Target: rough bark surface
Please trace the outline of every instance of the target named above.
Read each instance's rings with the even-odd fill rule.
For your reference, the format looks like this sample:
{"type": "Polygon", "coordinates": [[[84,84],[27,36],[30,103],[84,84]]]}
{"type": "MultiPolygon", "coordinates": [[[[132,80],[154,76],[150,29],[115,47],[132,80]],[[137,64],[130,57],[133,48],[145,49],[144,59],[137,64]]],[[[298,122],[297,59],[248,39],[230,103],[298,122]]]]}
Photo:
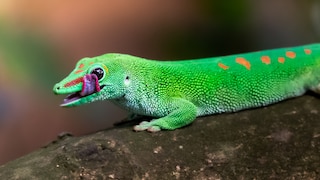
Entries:
{"type": "Polygon", "coordinates": [[[306,95],[299,98],[289,100],[266,107],[242,111],[235,113],[214,115],[199,118],[190,126],[173,131],[163,131],[155,133],[139,132],[133,132],[131,124],[119,126],[82,137],[75,137],[65,136],[34,152],[4,165],[0,167],[0,179],[254,179],[315,179],[320,177],[320,99],[314,96],[306,95]]]}

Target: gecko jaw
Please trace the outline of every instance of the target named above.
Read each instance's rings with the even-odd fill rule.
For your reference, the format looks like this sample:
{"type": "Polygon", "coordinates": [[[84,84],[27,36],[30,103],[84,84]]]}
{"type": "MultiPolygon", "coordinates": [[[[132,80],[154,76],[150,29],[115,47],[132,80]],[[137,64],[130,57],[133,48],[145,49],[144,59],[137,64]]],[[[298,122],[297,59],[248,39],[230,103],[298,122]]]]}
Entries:
{"type": "Polygon", "coordinates": [[[104,86],[100,86],[98,80],[97,76],[94,74],[86,74],[82,79],[82,87],[81,91],[78,91],[70,94],[64,99],[62,104],[59,106],[70,106],[74,105],[83,98],[93,94],[100,91],[104,86]]]}
{"type": "Polygon", "coordinates": [[[77,93],[74,93],[67,95],[65,99],[64,99],[62,104],[59,105],[63,107],[69,106],[79,101],[80,101],[80,99],[84,96],[81,96],[79,92],[75,92],[77,93]]]}

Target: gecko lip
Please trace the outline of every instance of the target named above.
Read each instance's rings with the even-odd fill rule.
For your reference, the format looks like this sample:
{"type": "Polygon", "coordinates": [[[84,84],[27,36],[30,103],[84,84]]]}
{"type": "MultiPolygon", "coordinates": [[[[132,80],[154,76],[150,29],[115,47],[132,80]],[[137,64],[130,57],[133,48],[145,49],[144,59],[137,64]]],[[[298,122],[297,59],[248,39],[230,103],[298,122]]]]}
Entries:
{"type": "Polygon", "coordinates": [[[81,91],[75,92],[71,94],[70,94],[64,99],[62,104],[60,105],[62,106],[66,106],[72,104],[72,103],[77,101],[84,97],[88,96],[92,94],[100,91],[104,86],[100,86],[98,81],[98,77],[94,74],[86,74],[82,79],[82,87],[81,91]]]}

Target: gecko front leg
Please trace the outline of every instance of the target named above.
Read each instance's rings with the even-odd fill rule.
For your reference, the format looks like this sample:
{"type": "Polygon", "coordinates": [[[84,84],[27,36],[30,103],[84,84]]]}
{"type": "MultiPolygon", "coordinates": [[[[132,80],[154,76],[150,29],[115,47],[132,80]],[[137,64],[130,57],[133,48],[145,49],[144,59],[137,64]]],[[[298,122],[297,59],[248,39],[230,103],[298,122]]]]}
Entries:
{"type": "Polygon", "coordinates": [[[160,119],[155,119],[149,122],[145,121],[142,122],[138,125],[134,126],[134,130],[137,131],[142,131],[146,130],[150,132],[156,132],[161,130],[162,129],[169,130],[173,130],[184,126],[188,124],[189,124],[195,120],[197,113],[197,107],[191,102],[181,98],[174,98],[170,104],[171,108],[171,112],[166,116],[159,118],[160,119]]]}

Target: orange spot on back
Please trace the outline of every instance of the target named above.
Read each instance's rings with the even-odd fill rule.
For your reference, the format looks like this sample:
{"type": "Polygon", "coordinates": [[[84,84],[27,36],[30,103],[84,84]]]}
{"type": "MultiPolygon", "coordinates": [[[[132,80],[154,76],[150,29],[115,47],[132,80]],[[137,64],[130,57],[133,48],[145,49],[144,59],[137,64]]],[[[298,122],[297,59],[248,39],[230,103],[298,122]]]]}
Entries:
{"type": "Polygon", "coordinates": [[[271,63],[271,60],[269,56],[262,56],[261,59],[262,62],[268,65],[269,64],[271,63]]]}
{"type": "Polygon", "coordinates": [[[83,70],[78,70],[74,73],[77,74],[81,72],[83,72],[83,70]]]}
{"type": "Polygon", "coordinates": [[[284,63],[285,62],[285,58],[283,57],[278,57],[278,62],[280,63],[284,63]]]}
{"type": "Polygon", "coordinates": [[[68,87],[81,83],[83,78],[81,77],[78,78],[69,82],[64,85],[64,87],[68,87]]]}
{"type": "Polygon", "coordinates": [[[224,64],[219,62],[218,65],[219,67],[225,70],[226,70],[230,67],[224,64]]]}
{"type": "Polygon", "coordinates": [[[286,53],[286,57],[291,58],[292,59],[296,57],[296,53],[292,51],[287,51],[286,53]]]}
{"type": "Polygon", "coordinates": [[[312,52],[310,49],[304,49],[305,54],[310,55],[312,52]]]}
{"type": "Polygon", "coordinates": [[[78,68],[80,68],[80,69],[84,67],[84,65],[85,64],[81,63],[78,68]]]}
{"type": "Polygon", "coordinates": [[[93,62],[88,63],[91,65],[95,63],[93,62]]]}
{"type": "Polygon", "coordinates": [[[237,57],[236,60],[237,63],[242,65],[248,69],[249,71],[251,66],[250,62],[245,59],[246,58],[241,57],[237,57]]]}

